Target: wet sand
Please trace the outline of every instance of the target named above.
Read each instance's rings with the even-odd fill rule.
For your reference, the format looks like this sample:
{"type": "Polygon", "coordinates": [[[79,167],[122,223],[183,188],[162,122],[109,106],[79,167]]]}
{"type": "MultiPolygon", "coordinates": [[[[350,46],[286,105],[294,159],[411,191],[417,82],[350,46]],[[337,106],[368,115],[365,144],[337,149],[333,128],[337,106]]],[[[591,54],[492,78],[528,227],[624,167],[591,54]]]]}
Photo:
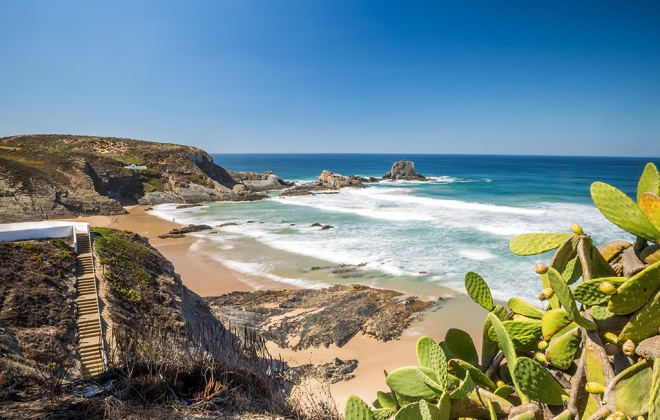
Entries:
{"type": "MultiPolygon", "coordinates": [[[[398,367],[417,364],[415,346],[418,339],[425,334],[440,342],[449,328],[460,328],[471,334],[479,351],[482,326],[487,312],[465,296],[460,296],[443,301],[440,306],[426,312],[421,320],[413,322],[400,339],[387,342],[382,342],[361,334],[355,337],[342,348],[334,346],[295,351],[280,348],[272,342],[267,346],[274,357],[279,357],[293,366],[308,363],[318,364],[332,362],[335,357],[345,360],[356,359],[360,362],[353,379],[330,385],[332,395],[341,411],[348,395],[355,394],[370,403],[375,399],[377,390],[387,391],[383,370],[392,371],[398,367]]],[[[126,207],[130,214],[117,216],[93,216],[75,220],[89,222],[92,226],[111,227],[134,232],[149,238],[150,243],[172,262],[184,285],[201,296],[215,296],[234,291],[252,291],[258,289],[273,289],[296,288],[291,285],[275,282],[265,277],[234,272],[217,261],[193,249],[197,240],[194,236],[172,239],[161,239],[157,236],[181,226],[175,221],[164,220],[150,214],[144,206],[126,207]]]]}

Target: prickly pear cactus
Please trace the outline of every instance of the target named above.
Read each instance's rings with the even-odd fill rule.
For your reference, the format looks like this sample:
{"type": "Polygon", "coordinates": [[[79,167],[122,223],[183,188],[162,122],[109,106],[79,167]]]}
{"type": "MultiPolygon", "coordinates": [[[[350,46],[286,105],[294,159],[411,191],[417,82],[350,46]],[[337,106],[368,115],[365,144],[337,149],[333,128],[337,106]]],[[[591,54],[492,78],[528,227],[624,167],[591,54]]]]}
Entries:
{"type": "Polygon", "coordinates": [[[571,233],[543,233],[519,235],[510,242],[511,251],[520,255],[533,255],[557,248],[549,265],[537,264],[533,269],[540,277],[542,309],[515,297],[508,301],[509,313],[501,306],[494,304],[490,290],[481,275],[470,272],[465,277],[466,289],[471,298],[489,311],[483,328],[481,361],[477,354],[473,339],[464,331],[450,328],[439,344],[431,337],[419,338],[416,349],[419,366],[400,367],[385,376],[392,393],[378,392],[373,411],[357,397],[350,397],[345,411],[346,419],[364,419],[385,420],[477,418],[543,419],[609,419],[644,418],[660,420],[660,359],[654,345],[658,340],[660,324],[660,175],[655,165],[648,164],[638,185],[637,204],[616,188],[596,182],[591,187],[594,203],[609,220],[638,237],[634,245],[627,241],[614,241],[598,246],[581,226],[571,225],[571,233]]]}
{"type": "Polygon", "coordinates": [[[452,328],[447,331],[445,338],[445,344],[450,352],[454,357],[465,361],[476,366],[479,364],[479,357],[472,339],[468,333],[462,330],[452,328]]]}
{"type": "Polygon", "coordinates": [[[473,272],[469,272],[465,275],[464,282],[468,295],[477,303],[489,311],[492,311],[494,307],[493,301],[490,289],[484,280],[479,274],[473,272]]]}
{"type": "Polygon", "coordinates": [[[548,371],[535,361],[525,357],[520,357],[515,364],[513,374],[516,379],[517,387],[521,388],[520,390],[532,400],[551,405],[562,405],[568,396],[566,392],[548,372],[548,371]]]}
{"type": "Polygon", "coordinates": [[[660,286],[660,262],[650,266],[645,269],[626,281],[618,287],[616,295],[613,295],[609,301],[608,308],[612,313],[623,315],[629,314],[642,307],[660,286]]]}
{"type": "Polygon", "coordinates": [[[595,205],[608,220],[619,227],[633,234],[648,240],[656,242],[660,240],[660,232],[651,222],[644,212],[623,192],[607,184],[600,182],[594,182],[591,187],[591,195],[595,205]]]}
{"type": "Polygon", "coordinates": [[[574,235],[570,233],[530,233],[526,234],[522,234],[515,237],[511,240],[509,246],[511,251],[516,255],[525,256],[534,255],[555,249],[561,246],[565,241],[574,235]]]}
{"type": "Polygon", "coordinates": [[[345,420],[375,420],[371,410],[365,402],[355,395],[351,395],[348,399],[345,406],[344,412],[344,416],[345,420]]]}

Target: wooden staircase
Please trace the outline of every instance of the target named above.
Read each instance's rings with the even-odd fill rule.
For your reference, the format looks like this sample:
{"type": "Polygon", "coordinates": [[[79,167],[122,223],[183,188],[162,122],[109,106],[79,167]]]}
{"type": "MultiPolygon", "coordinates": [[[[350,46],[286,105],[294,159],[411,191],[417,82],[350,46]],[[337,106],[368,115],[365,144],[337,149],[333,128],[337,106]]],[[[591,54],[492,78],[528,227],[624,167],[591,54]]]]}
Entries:
{"type": "Polygon", "coordinates": [[[94,264],[91,249],[91,243],[89,234],[76,232],[77,251],[76,274],[77,282],[76,286],[77,292],[76,303],[77,313],[76,320],[78,332],[78,340],[82,374],[85,380],[104,371],[103,340],[98,302],[97,280],[94,271],[94,264]]]}

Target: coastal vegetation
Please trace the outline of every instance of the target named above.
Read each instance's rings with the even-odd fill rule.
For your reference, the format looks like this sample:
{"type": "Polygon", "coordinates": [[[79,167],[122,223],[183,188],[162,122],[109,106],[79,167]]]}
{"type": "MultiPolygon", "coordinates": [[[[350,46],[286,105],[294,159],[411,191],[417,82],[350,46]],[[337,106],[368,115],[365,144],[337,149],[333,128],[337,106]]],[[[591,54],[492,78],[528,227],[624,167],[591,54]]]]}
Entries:
{"type": "Polygon", "coordinates": [[[515,255],[534,255],[555,250],[549,265],[538,264],[534,269],[540,278],[542,309],[514,296],[507,303],[508,308],[495,304],[486,281],[477,273],[466,273],[464,285],[471,298],[489,311],[483,329],[481,357],[468,333],[452,328],[439,343],[427,336],[419,339],[416,350],[419,365],[402,367],[385,374],[388,391],[378,392],[372,408],[357,396],[351,396],[345,406],[345,419],[350,420],[377,419],[403,419],[498,418],[532,419],[549,418],[568,419],[643,418],[660,419],[660,175],[654,164],[648,163],[639,181],[636,202],[614,187],[600,182],[592,183],[591,194],[595,205],[606,218],[622,229],[636,236],[636,242],[614,241],[595,247],[591,237],[578,225],[571,226],[571,232],[522,234],[511,239],[510,248],[515,255]]]}

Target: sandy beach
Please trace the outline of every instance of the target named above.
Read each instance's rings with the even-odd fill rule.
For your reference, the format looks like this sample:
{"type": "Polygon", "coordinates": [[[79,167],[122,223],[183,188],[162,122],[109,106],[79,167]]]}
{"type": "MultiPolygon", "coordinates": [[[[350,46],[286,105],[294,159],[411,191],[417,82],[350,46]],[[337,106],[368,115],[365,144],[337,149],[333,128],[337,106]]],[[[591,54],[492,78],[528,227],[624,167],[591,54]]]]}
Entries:
{"type": "MultiPolygon", "coordinates": [[[[280,348],[273,343],[269,343],[269,349],[274,357],[279,357],[292,366],[308,363],[319,364],[332,362],[336,357],[343,360],[356,359],[360,362],[353,379],[331,385],[332,395],[341,411],[348,396],[355,393],[369,403],[374,400],[378,390],[387,390],[383,370],[392,371],[398,367],[417,364],[415,349],[416,342],[422,335],[428,335],[440,342],[449,328],[459,328],[471,333],[479,350],[482,325],[487,312],[464,295],[443,301],[438,307],[426,312],[420,320],[413,322],[399,339],[388,342],[382,342],[364,335],[358,335],[341,348],[334,346],[295,351],[280,348]]],[[[157,237],[181,225],[173,221],[164,220],[150,214],[144,206],[126,207],[130,214],[115,216],[93,216],[75,220],[89,222],[92,226],[109,227],[131,231],[147,237],[152,245],[171,261],[187,287],[201,296],[216,296],[234,291],[252,291],[258,289],[282,289],[295,287],[258,276],[250,276],[232,271],[217,261],[201,253],[190,250],[197,240],[194,236],[172,239],[161,239],[157,237]]]]}

